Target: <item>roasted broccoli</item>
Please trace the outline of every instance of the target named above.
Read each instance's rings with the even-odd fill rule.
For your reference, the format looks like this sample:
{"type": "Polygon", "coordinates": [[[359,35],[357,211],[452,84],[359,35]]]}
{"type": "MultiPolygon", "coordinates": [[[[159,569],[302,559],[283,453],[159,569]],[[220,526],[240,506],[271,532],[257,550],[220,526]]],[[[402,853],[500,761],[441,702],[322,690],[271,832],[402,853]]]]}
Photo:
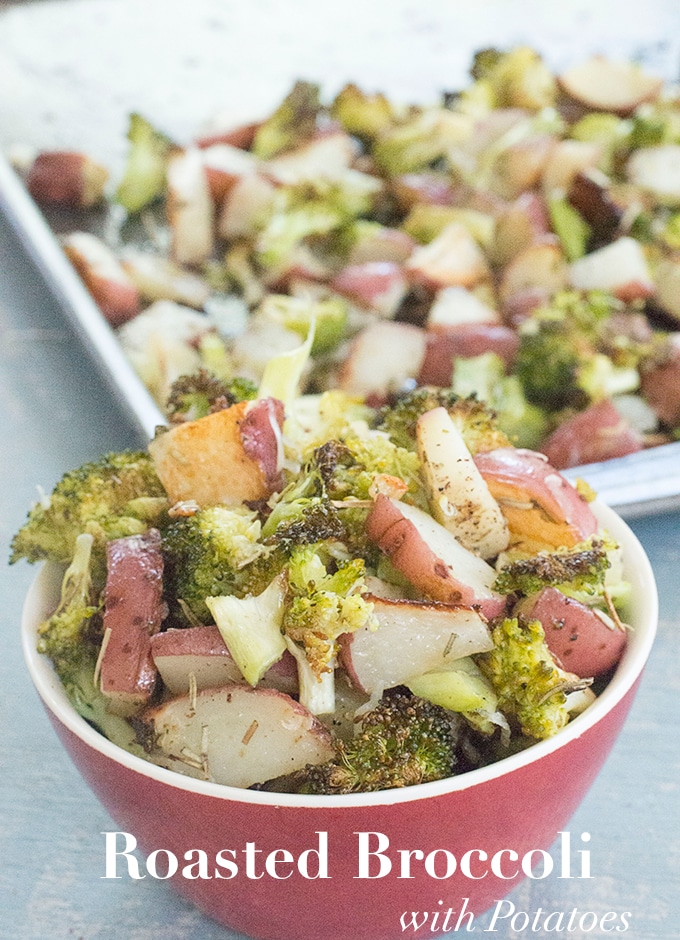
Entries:
{"type": "Polygon", "coordinates": [[[94,536],[93,553],[93,581],[99,585],[105,569],[104,546],[108,540],[145,532],[150,524],[158,522],[167,507],[167,498],[148,453],[127,451],[108,455],[65,474],[50,495],[33,506],[26,522],[12,539],[10,564],[24,558],[30,562],[47,559],[68,565],[73,557],[77,537],[83,532],[94,536]]]}
{"type": "Polygon", "coordinates": [[[258,128],[252,147],[253,152],[261,159],[266,160],[283,151],[289,150],[310,139],[316,131],[318,114],[320,110],[319,87],[309,82],[298,81],[276,110],[258,128]]]}
{"type": "Polygon", "coordinates": [[[166,562],[169,596],[178,598],[181,610],[172,613],[193,623],[210,623],[213,619],[205,602],[206,598],[239,592],[239,579],[247,580],[247,575],[240,572],[268,551],[259,541],[260,525],[257,514],[243,507],[235,508],[216,506],[200,509],[194,514],[177,518],[167,527],[163,537],[163,552],[166,562]]]}
{"type": "Polygon", "coordinates": [[[196,420],[216,411],[226,408],[240,401],[255,399],[257,392],[255,385],[248,380],[236,378],[231,382],[226,382],[204,369],[192,375],[183,375],[173,383],[167,403],[166,412],[171,424],[196,420]]]}
{"type": "Polygon", "coordinates": [[[602,540],[594,539],[570,549],[563,549],[553,552],[540,552],[532,557],[515,560],[503,566],[494,584],[494,590],[504,594],[516,594],[527,596],[538,591],[547,586],[564,587],[575,592],[597,593],[602,590],[610,562],[606,546],[602,540]]]}
{"type": "Polygon", "coordinates": [[[444,709],[414,695],[402,686],[384,692],[377,706],[363,716],[356,736],[349,742],[338,741],[338,759],[332,762],[307,767],[300,777],[299,789],[303,792],[323,795],[374,791],[409,786],[445,778],[453,774],[456,761],[456,738],[450,718],[444,709]]]}
{"type": "Polygon", "coordinates": [[[88,655],[88,648],[83,639],[91,619],[99,608],[95,591],[93,587],[91,570],[92,550],[94,539],[92,535],[83,533],[76,538],[73,558],[63,577],[59,604],[51,616],[41,624],[39,631],[38,650],[49,657],[61,679],[67,684],[70,674],[79,671],[84,656],[88,655]]]}
{"type": "Polygon", "coordinates": [[[414,450],[416,446],[416,424],[421,414],[438,407],[445,407],[464,438],[466,444],[473,454],[483,450],[487,451],[499,447],[509,446],[509,439],[498,426],[493,411],[475,396],[462,397],[451,390],[431,387],[421,387],[400,397],[393,403],[379,411],[376,420],[377,428],[386,432],[394,443],[403,449],[414,450]]]}
{"type": "Polygon", "coordinates": [[[143,117],[136,113],[131,113],[129,120],[128,138],[130,146],[123,177],[118,187],[115,198],[130,214],[136,213],[161,196],[166,180],[167,163],[174,146],[168,137],[156,129],[143,117]]]}
{"type": "Polygon", "coordinates": [[[394,108],[382,93],[367,94],[353,84],[347,84],[337,95],[331,106],[331,115],[341,123],[347,132],[369,142],[390,128],[395,120],[394,108]]]}
{"type": "Polygon", "coordinates": [[[476,657],[476,662],[493,687],[498,697],[498,709],[508,717],[514,716],[519,723],[522,733],[533,738],[543,739],[551,736],[568,723],[567,693],[584,687],[589,683],[565,672],[556,665],[546,643],[543,628],[539,621],[520,618],[505,618],[493,628],[494,650],[476,657]]]}
{"type": "Polygon", "coordinates": [[[520,344],[514,367],[528,400],[550,411],[556,411],[566,407],[583,408],[592,400],[636,389],[639,378],[634,368],[635,352],[632,348],[626,349],[625,361],[620,366],[615,359],[621,358],[614,349],[611,356],[605,354],[609,320],[619,306],[615,298],[602,292],[594,291],[584,294],[574,291],[562,291],[554,296],[549,304],[536,310],[519,328],[520,344]]]}
{"type": "Polygon", "coordinates": [[[364,560],[359,558],[347,561],[336,561],[323,543],[295,548],[291,553],[288,568],[288,580],[290,599],[284,614],[283,627],[285,634],[294,642],[301,646],[314,673],[318,676],[322,673],[331,671],[335,656],[337,639],[341,634],[353,632],[371,621],[373,608],[371,603],[362,597],[361,592],[364,582],[364,560]]]}

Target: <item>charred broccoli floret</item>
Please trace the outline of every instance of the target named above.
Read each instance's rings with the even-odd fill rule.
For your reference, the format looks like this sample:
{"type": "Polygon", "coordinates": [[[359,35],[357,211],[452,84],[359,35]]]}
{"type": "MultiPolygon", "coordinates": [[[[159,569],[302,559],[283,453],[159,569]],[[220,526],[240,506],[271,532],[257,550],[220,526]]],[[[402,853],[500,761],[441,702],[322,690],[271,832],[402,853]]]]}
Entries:
{"type": "Polygon", "coordinates": [[[257,387],[247,379],[237,378],[230,382],[226,382],[204,369],[200,369],[196,374],[180,376],[172,385],[166,407],[166,413],[170,422],[174,424],[196,420],[214,412],[227,408],[240,401],[251,400],[256,397],[257,387]]]}
{"type": "Polygon", "coordinates": [[[514,716],[519,723],[522,733],[532,738],[543,739],[550,737],[567,724],[569,713],[566,705],[567,693],[588,685],[588,680],[580,680],[560,669],[555,663],[546,643],[543,627],[539,621],[520,618],[505,618],[493,628],[494,649],[476,657],[476,661],[498,696],[498,709],[508,717],[514,716]]]}
{"type": "Polygon", "coordinates": [[[421,415],[437,407],[445,407],[462,435],[471,453],[509,446],[509,439],[497,425],[494,412],[475,396],[462,397],[452,390],[432,387],[421,387],[400,397],[393,403],[379,410],[376,421],[377,428],[386,432],[394,443],[403,448],[413,450],[416,446],[416,424],[421,415]]]}
{"type": "Polygon", "coordinates": [[[640,380],[634,365],[634,349],[626,349],[621,366],[615,361],[621,357],[617,350],[608,350],[608,322],[619,305],[615,298],[600,291],[592,291],[585,294],[574,291],[562,291],[556,295],[547,306],[538,309],[519,327],[520,343],[514,368],[529,401],[552,412],[566,407],[583,408],[592,400],[634,390],[640,380]]]}
{"type": "Polygon", "coordinates": [[[210,623],[213,619],[205,602],[206,598],[239,592],[240,577],[247,580],[243,570],[268,550],[259,542],[260,524],[256,513],[245,508],[231,508],[223,506],[202,508],[192,515],[177,518],[168,527],[163,536],[163,553],[166,561],[169,596],[178,598],[181,610],[173,612],[191,622],[210,623]]]}
{"type": "Polygon", "coordinates": [[[610,561],[604,541],[594,539],[571,549],[562,549],[555,552],[541,552],[534,556],[513,561],[503,566],[494,584],[494,589],[502,594],[517,594],[527,596],[537,592],[547,586],[561,587],[565,586],[571,591],[581,591],[592,594],[602,590],[610,561]]]}
{"type": "Polygon", "coordinates": [[[318,114],[320,110],[319,87],[312,83],[299,80],[278,107],[259,127],[253,143],[252,150],[261,159],[268,159],[283,151],[291,149],[311,138],[316,130],[318,114]]]}
{"type": "Polygon", "coordinates": [[[302,792],[318,794],[336,794],[374,791],[409,786],[445,778],[454,773],[456,739],[450,719],[444,709],[414,695],[401,686],[384,693],[376,707],[364,715],[358,732],[351,742],[338,741],[338,760],[306,768],[301,786],[302,792]]]}
{"type": "Polygon", "coordinates": [[[104,545],[109,540],[145,532],[151,523],[157,523],[167,507],[167,498],[148,453],[127,451],[108,455],[65,474],[49,496],[41,500],[31,509],[27,521],[12,539],[10,564],[24,558],[31,563],[46,559],[65,564],[71,563],[77,538],[82,532],[93,535],[93,579],[97,586],[104,572],[104,545]]]}

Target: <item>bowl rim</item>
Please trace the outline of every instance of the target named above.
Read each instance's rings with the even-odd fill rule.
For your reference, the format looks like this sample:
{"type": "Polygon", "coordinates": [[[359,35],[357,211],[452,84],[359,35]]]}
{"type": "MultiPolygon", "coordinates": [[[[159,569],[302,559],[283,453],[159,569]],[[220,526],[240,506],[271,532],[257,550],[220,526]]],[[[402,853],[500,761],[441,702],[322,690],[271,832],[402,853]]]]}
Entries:
{"type": "Polygon", "coordinates": [[[642,674],[656,634],[658,615],[658,594],[652,566],[639,540],[626,523],[610,508],[596,501],[593,507],[599,522],[622,545],[625,573],[632,586],[629,618],[633,627],[623,656],[609,684],[592,704],[553,737],[536,743],[524,750],[487,766],[441,780],[408,787],[375,792],[328,796],[302,795],[243,789],[193,778],[154,764],[125,750],[102,735],[74,710],[48,659],[37,651],[36,637],[38,624],[46,617],[47,596],[54,598],[61,580],[61,569],[56,564],[44,563],[29,587],[22,610],[21,626],[23,655],[33,683],[44,704],[58,722],[95,751],[132,771],[176,789],[232,802],[280,807],[318,809],[406,804],[465,790],[513,772],[538,761],[581,737],[610,712],[630,691],[642,674]]]}

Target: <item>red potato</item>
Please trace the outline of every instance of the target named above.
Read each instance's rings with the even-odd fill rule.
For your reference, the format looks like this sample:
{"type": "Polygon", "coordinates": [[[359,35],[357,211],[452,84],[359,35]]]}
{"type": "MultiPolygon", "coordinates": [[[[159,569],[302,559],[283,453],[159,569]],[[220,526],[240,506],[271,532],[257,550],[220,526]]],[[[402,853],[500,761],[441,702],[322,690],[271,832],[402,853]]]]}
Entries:
{"type": "Polygon", "coordinates": [[[451,533],[465,548],[484,559],[494,558],[508,547],[509,539],[508,527],[498,504],[491,494],[473,459],[461,433],[444,407],[437,407],[421,415],[416,424],[417,449],[433,517],[451,533]]]}
{"type": "Polygon", "coordinates": [[[28,170],[25,181],[30,194],[38,203],[68,206],[78,208],[87,208],[97,204],[103,199],[105,186],[110,175],[106,168],[83,153],[67,151],[45,151],[38,154],[28,170]]]}
{"type": "Polygon", "coordinates": [[[346,357],[340,367],[338,375],[338,388],[349,394],[385,399],[391,392],[400,390],[408,380],[414,380],[420,371],[425,353],[426,341],[425,331],[415,326],[405,323],[381,320],[371,324],[356,336],[351,343],[346,357]]]}
{"type": "Polygon", "coordinates": [[[499,297],[503,305],[507,305],[518,295],[524,294],[528,290],[543,289],[553,293],[567,286],[568,266],[562,247],[554,236],[548,234],[539,241],[534,242],[515,255],[502,271],[499,283],[499,297]]]}
{"type": "Polygon", "coordinates": [[[347,265],[352,266],[380,262],[390,262],[400,265],[404,263],[412,253],[416,245],[414,239],[407,233],[398,229],[385,226],[379,226],[366,234],[362,233],[351,249],[347,258],[347,265]]]}
{"type": "Polygon", "coordinates": [[[629,180],[649,193],[663,205],[675,207],[680,206],[680,144],[667,144],[665,145],[638,149],[632,155],[627,164],[627,172],[629,180]]]}
{"type": "Polygon", "coordinates": [[[353,633],[341,636],[340,661],[354,686],[369,694],[399,685],[409,679],[437,669],[450,668],[456,659],[493,649],[493,641],[485,618],[474,609],[444,604],[402,600],[391,600],[370,596],[366,598],[373,603],[373,612],[378,622],[378,627],[364,627],[353,633]]]}
{"type": "Polygon", "coordinates": [[[505,323],[516,329],[526,320],[530,317],[533,311],[548,304],[553,292],[548,288],[540,286],[530,286],[519,291],[504,299],[502,306],[502,316],[505,323]]]}
{"type": "Polygon", "coordinates": [[[645,399],[652,408],[661,422],[671,428],[680,425],[680,333],[674,333],[672,337],[672,350],[668,361],[644,372],[641,378],[641,390],[645,399]]]}
{"type": "Polygon", "coordinates": [[[203,418],[178,425],[157,435],[148,447],[159,477],[172,503],[193,499],[201,506],[221,504],[233,506],[251,500],[266,499],[274,490],[279,478],[282,456],[281,430],[282,412],[279,405],[267,399],[250,402],[242,402],[203,418]]]}
{"type": "Polygon", "coordinates": [[[531,550],[576,545],[598,531],[598,522],[590,506],[572,485],[550,464],[545,456],[528,450],[511,448],[499,448],[487,453],[479,453],[473,459],[506,517],[511,535],[511,544],[520,544],[531,550]]]}
{"type": "Polygon", "coordinates": [[[602,290],[612,292],[622,301],[629,301],[651,297],[656,290],[641,244],[631,237],[625,236],[571,263],[568,270],[569,285],[578,290],[602,290]]]}
{"type": "Polygon", "coordinates": [[[663,79],[646,73],[634,62],[617,62],[600,55],[594,55],[585,61],[566,70],[558,78],[561,88],[571,97],[589,109],[615,113],[622,116],[630,115],[640,104],[656,99],[663,88],[663,79]]]}
{"type": "MultiPolygon", "coordinates": [[[[167,690],[174,695],[189,692],[192,674],[195,680],[197,690],[213,688],[244,681],[240,671],[230,654],[217,625],[207,625],[180,629],[171,629],[154,635],[151,639],[151,651],[153,659],[167,690]]],[[[282,657],[260,680],[259,686],[273,688],[291,695],[297,694],[297,666],[292,656],[287,651],[282,657]]]]}
{"type": "Polygon", "coordinates": [[[597,142],[573,140],[568,139],[556,141],[544,165],[541,179],[543,190],[549,195],[555,194],[562,195],[569,191],[575,177],[580,173],[597,167],[603,152],[603,146],[597,142]]]}
{"type": "Polygon", "coordinates": [[[576,466],[620,457],[640,451],[643,445],[641,436],[623,417],[611,400],[606,399],[593,405],[563,422],[547,439],[542,448],[545,455],[551,464],[558,469],[565,469],[576,466]]]}
{"type": "Polygon", "coordinates": [[[132,715],[149,703],[159,677],[151,653],[151,636],[159,631],[165,611],[162,599],[163,560],[160,548],[160,535],[155,529],[147,534],[116,539],[107,543],[107,576],[104,600],[104,642],[99,675],[101,692],[107,697],[109,710],[123,716],[132,715]]]}
{"type": "Polygon", "coordinates": [[[654,272],[654,277],[656,292],[655,300],[663,310],[680,323],[680,253],[673,256],[661,259],[654,272]]]}
{"type": "Polygon", "coordinates": [[[62,248],[78,273],[87,289],[107,320],[113,326],[118,326],[135,317],[140,311],[141,307],[139,291],[112,250],[99,238],[87,232],[74,232],[62,238],[62,248]]]}
{"type": "Polygon", "coordinates": [[[616,233],[625,216],[625,209],[612,197],[611,182],[607,176],[595,170],[577,172],[572,179],[568,191],[568,199],[571,204],[591,227],[595,235],[602,239],[610,241],[616,233]]]}
{"type": "Polygon", "coordinates": [[[463,287],[454,286],[440,289],[435,296],[427,317],[427,328],[433,328],[455,326],[466,324],[492,324],[500,322],[500,317],[496,310],[471,291],[463,287]]]}
{"type": "Polygon", "coordinates": [[[540,621],[544,630],[548,647],[564,669],[582,678],[597,676],[609,670],[617,664],[626,646],[627,634],[624,629],[606,622],[596,611],[567,596],[555,588],[547,587],[520,604],[522,615],[540,621]]]}
{"type": "Polygon", "coordinates": [[[402,303],[408,288],[408,284],[403,265],[395,262],[387,261],[377,261],[349,265],[339,272],[331,282],[331,288],[340,294],[351,299],[362,307],[373,311],[386,318],[391,318],[402,303]]]}
{"type": "Polygon", "coordinates": [[[424,385],[450,386],[455,368],[455,358],[472,358],[489,352],[496,353],[510,368],[519,347],[519,337],[515,330],[501,324],[482,324],[466,323],[461,325],[427,329],[427,340],[425,354],[417,383],[424,385]]]}
{"type": "Polygon", "coordinates": [[[195,145],[201,148],[205,148],[218,144],[225,144],[245,150],[249,150],[253,143],[256,134],[262,122],[257,122],[220,129],[215,129],[210,131],[196,139],[195,145]]]}
{"type": "Polygon", "coordinates": [[[171,155],[167,169],[167,216],[171,234],[171,256],[180,264],[197,265],[209,259],[213,253],[214,243],[215,211],[202,152],[196,147],[171,155]]]}
{"type": "Polygon", "coordinates": [[[537,186],[541,180],[543,172],[555,144],[554,136],[547,134],[536,134],[525,138],[505,148],[496,159],[490,184],[492,190],[506,200],[516,199],[520,194],[537,186]]]}
{"type": "Polygon", "coordinates": [[[407,209],[418,203],[424,203],[430,205],[452,206],[455,201],[455,188],[450,178],[433,172],[423,172],[400,175],[391,180],[391,187],[399,203],[407,209]]]}
{"type": "Polygon", "coordinates": [[[501,212],[497,218],[491,252],[491,259],[495,264],[503,266],[510,262],[521,251],[550,233],[550,223],[549,216],[544,198],[536,192],[524,192],[501,212]]]}
{"type": "Polygon", "coordinates": [[[286,694],[270,689],[253,689],[238,683],[217,689],[208,689],[197,693],[195,697],[181,696],[145,712],[143,718],[154,735],[159,761],[181,769],[182,773],[200,777],[224,785],[245,788],[303,768],[308,764],[318,764],[332,759],[335,755],[330,733],[309,711],[286,694]]]}
{"type": "Polygon", "coordinates": [[[188,271],[167,257],[133,249],[126,249],[119,260],[122,266],[143,299],[150,303],[160,300],[168,300],[198,309],[202,308],[210,296],[210,288],[206,281],[198,275],[188,271]]]}
{"type": "Polygon", "coordinates": [[[243,150],[225,143],[217,143],[202,149],[201,153],[207,177],[208,184],[213,201],[218,204],[222,202],[226,194],[238,180],[255,172],[259,161],[253,155],[243,150]]]}
{"type": "Polygon", "coordinates": [[[320,134],[296,149],[270,159],[263,163],[262,171],[270,179],[276,183],[289,185],[311,180],[336,178],[349,170],[358,152],[356,143],[345,131],[332,127],[328,132],[320,134]]]}
{"type": "Polygon", "coordinates": [[[376,497],[365,524],[367,535],[390,559],[393,565],[425,596],[444,603],[477,607],[489,620],[498,615],[505,609],[505,599],[492,590],[496,572],[489,564],[462,546],[450,532],[428,514],[417,508],[381,494],[376,497]]]}
{"type": "Polygon", "coordinates": [[[448,286],[471,287],[490,278],[490,272],[485,255],[468,229],[460,222],[452,222],[430,243],[416,249],[405,264],[405,269],[412,282],[437,289],[448,286]]]}
{"type": "Polygon", "coordinates": [[[276,191],[276,186],[260,174],[252,173],[240,177],[226,193],[218,218],[218,234],[225,239],[232,239],[254,235],[260,220],[270,207],[276,191]]]}

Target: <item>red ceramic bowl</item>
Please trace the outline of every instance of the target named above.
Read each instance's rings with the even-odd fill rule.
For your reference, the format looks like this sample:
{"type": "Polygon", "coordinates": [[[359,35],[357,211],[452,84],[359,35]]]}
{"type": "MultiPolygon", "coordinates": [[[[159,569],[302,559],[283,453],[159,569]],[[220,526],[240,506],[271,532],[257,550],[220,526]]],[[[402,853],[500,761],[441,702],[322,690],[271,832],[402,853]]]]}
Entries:
{"type": "MultiPolygon", "coordinates": [[[[47,566],[41,570],[26,599],[23,620],[23,646],[30,673],[56,730],[76,766],[122,831],[134,836],[145,857],[157,849],[158,872],[164,875],[172,852],[180,867],[171,880],[177,891],[212,918],[237,931],[264,940],[391,940],[404,935],[400,918],[403,912],[456,910],[454,918],[424,928],[429,937],[454,928],[461,909],[478,916],[525,878],[520,864],[524,856],[542,872],[547,853],[595,779],[624,723],[651,647],[657,623],[657,596],[653,573],[642,548],[630,529],[609,509],[598,508],[598,517],[623,546],[627,576],[634,586],[629,620],[633,628],[625,654],[611,682],[595,703],[554,738],[486,768],[438,782],[378,793],[336,797],[313,797],[240,790],[183,777],[128,754],[93,730],[70,706],[46,659],[35,652],[37,625],[54,605],[59,573],[47,566]],[[198,851],[204,852],[209,878],[185,878],[181,868],[199,859],[198,851]],[[402,877],[401,861],[408,851],[413,853],[409,877],[402,877]]],[[[572,875],[580,873],[580,834],[573,834],[572,875]]],[[[556,878],[562,863],[556,849],[552,849],[556,878]]],[[[127,878],[127,864],[119,857],[117,873],[127,878]]]]}

